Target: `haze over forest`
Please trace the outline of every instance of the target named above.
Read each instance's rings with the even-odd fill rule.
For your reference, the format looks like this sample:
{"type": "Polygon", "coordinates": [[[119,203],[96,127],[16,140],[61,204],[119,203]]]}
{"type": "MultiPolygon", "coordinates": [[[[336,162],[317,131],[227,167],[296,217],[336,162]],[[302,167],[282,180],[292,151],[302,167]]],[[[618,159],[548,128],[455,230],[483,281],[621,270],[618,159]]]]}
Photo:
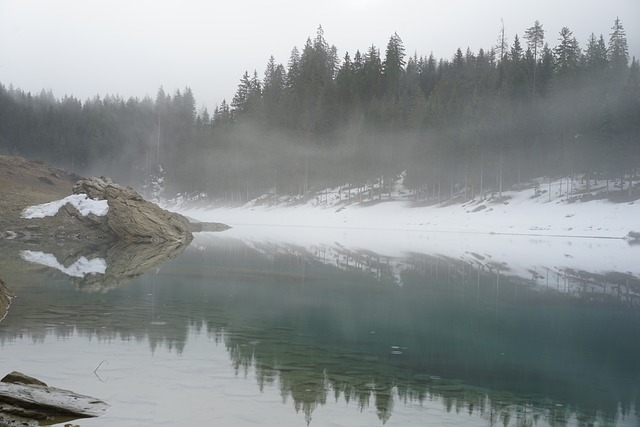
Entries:
{"type": "Polygon", "coordinates": [[[160,87],[155,98],[96,97],[83,102],[69,95],[57,100],[50,92],[26,93],[7,82],[0,82],[0,153],[38,158],[84,175],[107,175],[138,188],[159,174],[165,174],[166,197],[179,192],[205,192],[213,200],[239,203],[266,193],[299,194],[333,185],[381,179],[385,182],[407,170],[406,184],[413,189],[478,192],[497,191],[538,176],[581,175],[615,178],[637,174],[640,155],[640,63],[631,57],[622,20],[615,18],[607,35],[594,34],[580,42],[566,26],[557,34],[547,34],[538,20],[507,43],[503,30],[498,32],[498,44],[476,52],[460,48],[448,58],[436,58],[431,54],[408,54],[399,33],[391,35],[385,47],[363,46],[361,50],[338,55],[338,48],[328,42],[321,27],[299,48],[294,46],[287,64],[276,63],[273,56],[266,61],[265,70],[244,72],[233,99],[220,101],[213,111],[196,111],[196,96],[188,87],[169,94],[160,87]]]}

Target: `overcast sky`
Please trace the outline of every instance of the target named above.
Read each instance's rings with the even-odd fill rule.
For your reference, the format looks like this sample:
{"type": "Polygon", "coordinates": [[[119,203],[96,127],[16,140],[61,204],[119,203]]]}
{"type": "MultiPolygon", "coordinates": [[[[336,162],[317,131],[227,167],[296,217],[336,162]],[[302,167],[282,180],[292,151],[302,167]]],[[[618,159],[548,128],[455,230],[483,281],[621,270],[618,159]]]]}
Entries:
{"type": "Polygon", "coordinates": [[[302,47],[309,36],[314,37],[318,24],[323,26],[326,40],[337,47],[340,58],[347,52],[364,51],[374,43],[383,54],[389,37],[395,32],[403,39],[407,54],[427,55],[432,51],[436,58],[451,58],[457,48],[488,49],[496,44],[502,17],[509,43],[537,20],[542,23],[548,44],[555,47],[561,27],[569,26],[583,48],[590,33],[603,34],[607,42],[615,17],[620,17],[626,32],[631,54],[640,57],[640,0],[539,0],[532,2],[509,0],[386,0],[327,0],[312,2],[296,0],[237,0],[227,1],[179,0],[0,0],[0,83],[33,92],[51,89],[56,97],[72,95],[84,100],[95,95],[116,94],[125,98],[150,96],[154,98],[161,84],[169,94],[188,85],[193,90],[199,109],[205,106],[212,110],[224,98],[230,101],[245,70],[257,70],[261,78],[269,56],[274,55],[277,62],[286,64],[293,46],[302,47]]]}

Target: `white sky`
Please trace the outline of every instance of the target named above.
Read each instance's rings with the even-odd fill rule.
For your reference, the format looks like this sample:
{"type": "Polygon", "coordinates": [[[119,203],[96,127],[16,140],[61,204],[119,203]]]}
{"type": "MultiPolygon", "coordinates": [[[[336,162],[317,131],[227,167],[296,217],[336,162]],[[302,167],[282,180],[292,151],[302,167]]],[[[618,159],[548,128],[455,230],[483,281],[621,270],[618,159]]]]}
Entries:
{"type": "Polygon", "coordinates": [[[383,53],[389,38],[396,31],[402,39],[408,54],[428,55],[432,51],[436,58],[451,58],[457,48],[477,50],[495,45],[503,18],[509,42],[539,19],[543,26],[550,46],[555,46],[561,26],[569,27],[583,47],[591,32],[604,35],[607,42],[613,21],[619,16],[626,31],[631,54],[640,57],[640,0],[539,0],[535,2],[500,0],[442,0],[436,1],[402,0],[328,0],[313,2],[286,0],[205,1],[199,0],[0,0],[0,83],[36,93],[43,89],[51,89],[56,97],[72,95],[84,100],[95,95],[116,94],[126,97],[154,97],[161,84],[168,93],[190,86],[200,107],[205,106],[211,110],[224,98],[230,101],[245,70],[257,70],[261,78],[269,56],[273,54],[277,61],[286,65],[292,46],[302,47],[308,36],[314,37],[318,25],[323,25],[326,40],[337,47],[341,59],[345,52],[365,51],[372,43],[383,53]]]}

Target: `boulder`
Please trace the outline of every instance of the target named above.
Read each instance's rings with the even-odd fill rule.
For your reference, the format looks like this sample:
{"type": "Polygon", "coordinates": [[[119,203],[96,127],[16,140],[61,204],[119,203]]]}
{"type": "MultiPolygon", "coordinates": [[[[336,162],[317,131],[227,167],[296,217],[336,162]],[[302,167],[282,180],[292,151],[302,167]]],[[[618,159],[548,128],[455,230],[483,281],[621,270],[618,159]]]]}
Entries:
{"type": "MultiPolygon", "coordinates": [[[[189,221],[181,215],[163,209],[153,203],[145,200],[130,187],[124,187],[115,183],[109,178],[102,177],[84,179],[77,182],[72,191],[76,194],[85,194],[93,200],[107,200],[109,208],[106,218],[106,225],[108,229],[117,239],[132,242],[190,242],[193,238],[189,221]]],[[[95,222],[100,220],[93,217],[87,220],[95,222]]]]}
{"type": "Polygon", "coordinates": [[[51,387],[36,379],[17,372],[13,372],[0,381],[0,426],[23,426],[40,425],[35,420],[49,424],[65,420],[101,416],[106,410],[108,405],[102,401],[92,397],[78,394],[68,390],[51,387]]]}

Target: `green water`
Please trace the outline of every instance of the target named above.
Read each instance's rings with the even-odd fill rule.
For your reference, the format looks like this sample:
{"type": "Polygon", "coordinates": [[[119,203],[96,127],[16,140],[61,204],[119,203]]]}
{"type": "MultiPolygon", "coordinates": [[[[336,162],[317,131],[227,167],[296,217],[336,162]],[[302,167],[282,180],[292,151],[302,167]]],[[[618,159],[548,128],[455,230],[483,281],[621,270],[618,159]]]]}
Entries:
{"type": "Polygon", "coordinates": [[[199,238],[181,256],[125,284],[100,292],[84,289],[81,281],[43,267],[38,275],[15,279],[19,286],[8,316],[0,325],[0,364],[6,371],[21,370],[54,385],[101,398],[112,406],[104,417],[82,421],[80,425],[440,425],[578,425],[637,426],[640,395],[640,308],[626,299],[603,295],[586,298],[536,287],[496,272],[436,257],[413,255],[402,261],[403,269],[391,268],[396,261],[369,253],[354,254],[349,265],[307,253],[301,248],[284,245],[253,248],[235,239],[199,238]]]}

